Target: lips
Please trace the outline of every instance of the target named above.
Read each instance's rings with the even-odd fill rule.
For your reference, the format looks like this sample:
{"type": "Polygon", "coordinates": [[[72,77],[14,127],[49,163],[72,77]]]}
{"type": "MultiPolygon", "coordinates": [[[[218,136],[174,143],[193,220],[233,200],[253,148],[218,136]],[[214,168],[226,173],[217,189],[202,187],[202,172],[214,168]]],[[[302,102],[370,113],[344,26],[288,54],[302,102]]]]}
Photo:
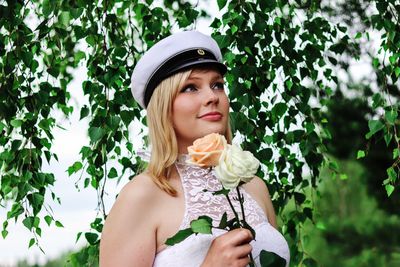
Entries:
{"type": "Polygon", "coordinates": [[[222,114],[219,112],[211,112],[204,114],[199,117],[202,119],[212,121],[217,121],[221,119],[222,118],[222,114]]]}

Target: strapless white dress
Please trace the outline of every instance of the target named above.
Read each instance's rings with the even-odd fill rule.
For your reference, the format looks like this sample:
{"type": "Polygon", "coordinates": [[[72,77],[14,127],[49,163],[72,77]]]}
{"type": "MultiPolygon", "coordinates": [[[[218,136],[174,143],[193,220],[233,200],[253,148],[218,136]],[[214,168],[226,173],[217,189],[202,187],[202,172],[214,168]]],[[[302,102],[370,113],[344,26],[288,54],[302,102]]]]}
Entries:
{"type": "MultiPolygon", "coordinates": [[[[213,219],[213,225],[218,226],[224,212],[228,214],[228,220],[234,217],[234,215],[225,196],[221,195],[213,195],[212,192],[222,189],[220,182],[216,178],[214,171],[207,168],[203,168],[187,164],[187,155],[182,155],[175,164],[181,179],[183,189],[185,198],[185,211],[183,220],[179,228],[181,230],[190,227],[190,222],[203,215],[207,215],[213,219]]],[[[281,233],[271,226],[263,210],[253,198],[244,190],[240,187],[240,191],[244,197],[244,209],[246,220],[253,228],[256,233],[256,238],[251,243],[253,248],[252,253],[256,263],[256,266],[260,266],[260,254],[262,250],[273,252],[286,260],[286,266],[289,266],[290,256],[288,245],[281,233]]],[[[172,246],[168,246],[156,254],[153,266],[158,267],[197,267],[201,265],[207,253],[213,239],[227,231],[214,228],[212,234],[204,234],[192,235],[183,241],[172,246]]],[[[239,202],[233,199],[236,195],[236,190],[232,190],[229,195],[236,210],[241,218],[240,206],[239,202]]]]}

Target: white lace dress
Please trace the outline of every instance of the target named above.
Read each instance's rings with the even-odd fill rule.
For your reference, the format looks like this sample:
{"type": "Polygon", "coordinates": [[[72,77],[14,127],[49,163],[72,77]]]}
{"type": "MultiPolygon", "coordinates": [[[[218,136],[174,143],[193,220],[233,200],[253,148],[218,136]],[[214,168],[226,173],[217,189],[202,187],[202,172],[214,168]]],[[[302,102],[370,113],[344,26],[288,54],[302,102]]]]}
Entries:
{"type": "MultiPolygon", "coordinates": [[[[202,168],[186,164],[187,155],[182,155],[176,163],[177,169],[181,178],[183,188],[185,197],[185,211],[183,220],[179,228],[181,230],[190,227],[190,222],[202,215],[206,215],[212,218],[214,226],[218,226],[224,212],[226,212],[229,220],[234,217],[233,213],[225,196],[221,195],[213,195],[212,192],[223,188],[215,176],[214,172],[207,168],[202,168]]],[[[256,233],[256,238],[251,243],[253,248],[252,253],[257,266],[260,266],[259,258],[261,250],[271,251],[280,256],[286,260],[286,266],[289,266],[290,255],[288,245],[282,234],[269,224],[268,220],[263,210],[254,199],[241,188],[240,190],[244,197],[244,209],[247,222],[252,226],[256,233]]],[[[182,266],[189,267],[195,267],[200,266],[206,255],[212,240],[227,231],[218,229],[214,229],[212,234],[204,234],[192,235],[180,243],[168,247],[157,253],[153,266],[160,267],[178,267],[182,266]]],[[[235,208],[241,218],[240,207],[238,201],[232,199],[237,195],[235,190],[231,190],[230,197],[235,208]]]]}

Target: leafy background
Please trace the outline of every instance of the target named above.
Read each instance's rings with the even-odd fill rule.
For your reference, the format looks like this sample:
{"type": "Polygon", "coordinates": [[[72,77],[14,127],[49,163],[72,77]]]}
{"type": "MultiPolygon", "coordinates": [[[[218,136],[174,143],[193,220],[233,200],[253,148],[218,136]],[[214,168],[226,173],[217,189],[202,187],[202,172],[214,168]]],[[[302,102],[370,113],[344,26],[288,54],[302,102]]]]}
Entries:
{"type": "Polygon", "coordinates": [[[400,37],[399,22],[400,2],[395,0],[359,1],[327,1],[305,0],[281,1],[216,1],[220,11],[217,17],[195,2],[175,1],[102,1],[74,0],[14,1],[0,1],[0,173],[1,177],[0,200],[7,214],[3,220],[2,235],[6,242],[10,234],[8,224],[14,221],[25,226],[31,233],[31,238],[25,241],[28,246],[39,246],[43,226],[64,227],[51,207],[63,201],[52,189],[57,177],[42,167],[46,164],[56,164],[58,156],[54,151],[54,133],[64,120],[78,114],[81,119],[90,122],[87,128],[88,142],[80,150],[80,156],[67,170],[69,175],[80,175],[75,182],[78,190],[92,189],[96,192],[98,211],[87,231],[75,234],[88,244],[79,251],[64,256],[71,266],[96,266],[99,239],[107,209],[105,203],[107,181],[133,177],[141,163],[133,140],[142,140],[145,133],[144,111],[134,102],[129,89],[129,77],[137,60],[143,52],[172,31],[194,28],[198,20],[209,19],[213,34],[220,46],[229,71],[226,77],[231,101],[233,128],[244,149],[252,151],[262,162],[263,168],[258,175],[266,180],[285,236],[290,244],[293,266],[348,266],[399,266],[400,243],[392,232],[399,227],[398,165],[399,161],[398,118],[400,37]],[[78,88],[70,88],[73,72],[80,64],[84,64],[87,77],[78,88]],[[76,107],[72,102],[71,90],[81,90],[88,102],[76,107]],[[134,134],[129,128],[133,122],[144,127],[134,134]]]}

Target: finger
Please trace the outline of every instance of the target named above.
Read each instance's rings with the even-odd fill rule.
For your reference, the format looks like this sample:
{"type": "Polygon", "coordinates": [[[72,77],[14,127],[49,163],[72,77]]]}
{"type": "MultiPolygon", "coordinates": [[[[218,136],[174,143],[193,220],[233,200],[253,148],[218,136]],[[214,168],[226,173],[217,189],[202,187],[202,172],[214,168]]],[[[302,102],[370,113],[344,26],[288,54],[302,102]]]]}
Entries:
{"type": "Polygon", "coordinates": [[[252,250],[252,246],[248,243],[237,247],[235,247],[235,256],[236,254],[238,258],[247,258],[249,254],[250,254],[252,250]]]}
{"type": "Polygon", "coordinates": [[[241,245],[247,243],[249,243],[253,238],[251,232],[247,229],[236,229],[232,231],[234,236],[232,238],[232,243],[235,245],[241,245]]]}
{"type": "Polygon", "coordinates": [[[250,262],[250,261],[249,257],[244,257],[239,259],[238,260],[238,266],[246,267],[250,262]]]}

